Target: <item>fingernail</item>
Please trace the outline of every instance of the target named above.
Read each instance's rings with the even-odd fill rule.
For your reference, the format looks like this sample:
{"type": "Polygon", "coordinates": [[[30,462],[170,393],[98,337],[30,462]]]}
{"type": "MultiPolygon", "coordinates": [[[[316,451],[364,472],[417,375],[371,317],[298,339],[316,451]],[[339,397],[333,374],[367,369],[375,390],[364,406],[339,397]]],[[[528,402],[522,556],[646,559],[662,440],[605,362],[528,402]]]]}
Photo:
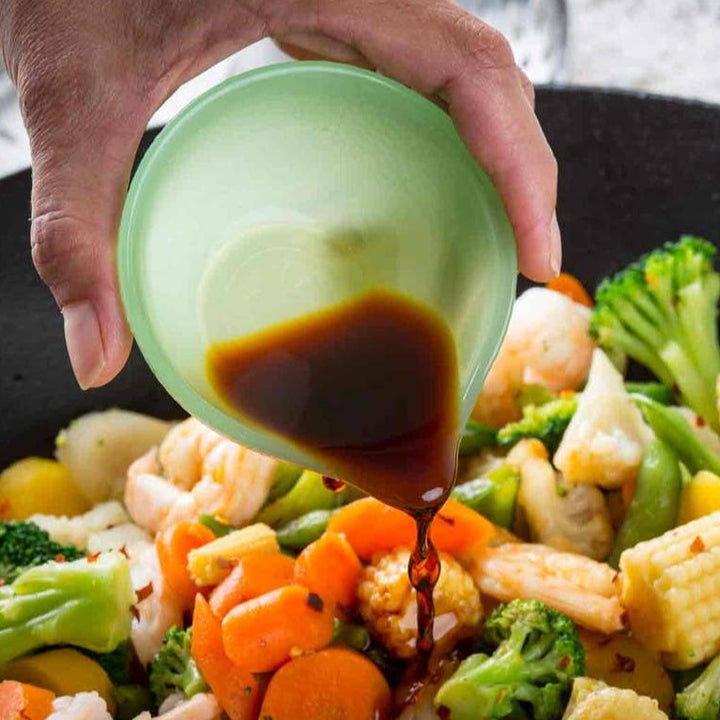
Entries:
{"type": "Polygon", "coordinates": [[[66,305],[63,309],[65,339],[72,368],[78,383],[83,390],[93,387],[94,383],[103,371],[105,363],[100,327],[95,309],[90,301],[79,301],[66,305]]]}
{"type": "Polygon", "coordinates": [[[556,213],[554,211],[550,225],[549,238],[549,260],[550,270],[555,278],[560,274],[562,262],[562,248],[560,231],[556,213]]]}

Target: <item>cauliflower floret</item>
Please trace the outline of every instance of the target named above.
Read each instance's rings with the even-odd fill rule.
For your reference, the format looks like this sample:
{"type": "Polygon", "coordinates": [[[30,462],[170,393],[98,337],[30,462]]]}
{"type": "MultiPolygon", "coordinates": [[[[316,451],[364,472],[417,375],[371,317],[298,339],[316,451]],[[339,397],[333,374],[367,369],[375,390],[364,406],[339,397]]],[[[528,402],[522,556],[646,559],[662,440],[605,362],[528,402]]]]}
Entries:
{"type": "Polygon", "coordinates": [[[532,540],[563,551],[579,553],[597,560],[605,559],[610,552],[613,540],[613,530],[609,513],[603,494],[597,487],[590,485],[574,485],[564,487],[549,461],[542,457],[527,456],[520,465],[521,479],[518,495],[518,503],[524,514],[532,540]]]}
{"type": "Polygon", "coordinates": [[[54,541],[63,544],[71,544],[82,549],[87,549],[89,536],[121,524],[130,523],[130,518],[121,503],[117,501],[109,501],[98,505],[86,513],[72,517],[37,514],[30,517],[30,521],[35,523],[47,532],[54,541]]]}
{"type": "Polygon", "coordinates": [[[112,720],[112,716],[108,712],[105,700],[100,697],[97,692],[82,692],[73,696],[63,696],[56,698],[53,702],[53,711],[46,720],[112,720]]]}
{"type": "MultiPolygon", "coordinates": [[[[222,711],[214,695],[207,693],[200,693],[187,700],[184,699],[172,706],[165,707],[165,703],[159,710],[159,714],[155,720],[219,720],[223,715],[222,711]]],[[[154,720],[149,712],[145,712],[135,718],[135,720],[154,720]]]]}
{"type": "Polygon", "coordinates": [[[585,677],[580,677],[575,679],[570,700],[563,716],[563,720],[626,720],[630,718],[637,720],[668,720],[668,716],[659,708],[657,701],[649,697],[638,695],[633,690],[610,687],[603,682],[585,677]]]}
{"type": "MultiPolygon", "coordinates": [[[[389,553],[376,556],[373,563],[364,569],[358,589],[360,613],[371,632],[379,638],[392,654],[405,659],[414,655],[417,635],[416,594],[410,583],[408,576],[409,550],[397,549],[389,553]]],[[[482,607],[479,593],[471,577],[451,556],[441,553],[441,573],[434,592],[435,614],[434,638],[438,640],[457,635],[478,625],[482,617],[482,607]]]]}
{"type": "Polygon", "coordinates": [[[588,383],[580,396],[577,409],[565,433],[552,461],[570,483],[585,483],[599,485],[608,489],[616,489],[635,476],[641,463],[645,447],[652,437],[652,433],[643,422],[642,416],[625,389],[622,376],[603,352],[597,348],[594,352],[588,383]]]}
{"type": "Polygon", "coordinates": [[[87,551],[91,554],[108,551],[125,549],[130,552],[137,544],[152,542],[152,537],[142,528],[132,523],[124,523],[92,534],[88,537],[87,544],[87,551]]]}

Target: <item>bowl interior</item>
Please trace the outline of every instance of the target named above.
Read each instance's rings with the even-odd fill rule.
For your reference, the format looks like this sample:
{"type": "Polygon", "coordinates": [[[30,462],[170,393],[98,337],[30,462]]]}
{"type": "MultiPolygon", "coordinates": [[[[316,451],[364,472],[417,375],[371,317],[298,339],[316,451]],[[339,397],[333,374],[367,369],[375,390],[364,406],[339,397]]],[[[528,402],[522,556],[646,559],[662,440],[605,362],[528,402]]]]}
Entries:
{"type": "Polygon", "coordinates": [[[211,343],[237,338],[380,288],[400,292],[437,310],[452,329],[457,347],[463,419],[467,416],[505,328],[515,290],[515,247],[505,211],[488,177],[478,167],[459,138],[448,116],[420,95],[375,74],[336,64],[300,63],[265,68],[228,80],[189,106],[157,138],[135,175],[126,204],[120,232],[119,267],[122,293],[130,324],[145,358],[161,382],[185,409],[225,434],[262,451],[312,466],[312,461],[296,449],[224,412],[205,375],[205,353],[211,343]]]}

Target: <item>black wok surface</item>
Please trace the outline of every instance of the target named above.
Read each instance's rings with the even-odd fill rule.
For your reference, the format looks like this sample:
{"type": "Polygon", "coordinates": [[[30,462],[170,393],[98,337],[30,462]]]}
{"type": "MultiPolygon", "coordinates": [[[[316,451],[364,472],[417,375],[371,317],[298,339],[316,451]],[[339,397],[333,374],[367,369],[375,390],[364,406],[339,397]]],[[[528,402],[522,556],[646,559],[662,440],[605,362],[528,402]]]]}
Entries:
{"type": "MultiPolygon", "coordinates": [[[[683,233],[700,234],[720,244],[720,107],[630,94],[577,89],[539,89],[536,110],[560,164],[559,215],[565,243],[564,267],[592,287],[604,276],[646,250],[683,233]]],[[[30,175],[27,171],[0,181],[0,468],[23,455],[49,452],[56,432],[74,417],[93,409],[120,406],[166,417],[179,417],[182,413],[153,377],[136,349],[123,373],[108,387],[83,393],[76,387],[64,347],[61,318],[50,295],[34,273],[28,250],[30,175]]],[[[147,134],[141,152],[147,147],[153,135],[147,134]]]]}

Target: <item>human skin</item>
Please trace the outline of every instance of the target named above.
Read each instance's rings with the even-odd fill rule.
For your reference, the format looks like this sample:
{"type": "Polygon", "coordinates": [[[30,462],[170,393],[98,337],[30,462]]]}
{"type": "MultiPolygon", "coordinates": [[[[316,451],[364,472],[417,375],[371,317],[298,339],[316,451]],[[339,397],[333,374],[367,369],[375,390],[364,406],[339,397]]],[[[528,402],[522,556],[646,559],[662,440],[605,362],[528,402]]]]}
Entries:
{"type": "Polygon", "coordinates": [[[392,77],[443,104],[478,163],[490,174],[504,202],[518,241],[519,269],[528,277],[542,282],[559,273],[561,258],[560,235],[555,214],[557,165],[534,114],[532,86],[515,64],[509,44],[498,32],[448,0],[135,0],[1,0],[0,5],[0,50],[10,77],[16,85],[31,147],[33,171],[31,240],[33,262],[63,313],[66,343],[75,376],[83,389],[107,384],[124,366],[133,341],[119,297],[115,258],[117,231],[134,155],[150,116],[177,87],[230,54],[264,37],[271,37],[298,57],[320,57],[362,65],[392,77]]]}

